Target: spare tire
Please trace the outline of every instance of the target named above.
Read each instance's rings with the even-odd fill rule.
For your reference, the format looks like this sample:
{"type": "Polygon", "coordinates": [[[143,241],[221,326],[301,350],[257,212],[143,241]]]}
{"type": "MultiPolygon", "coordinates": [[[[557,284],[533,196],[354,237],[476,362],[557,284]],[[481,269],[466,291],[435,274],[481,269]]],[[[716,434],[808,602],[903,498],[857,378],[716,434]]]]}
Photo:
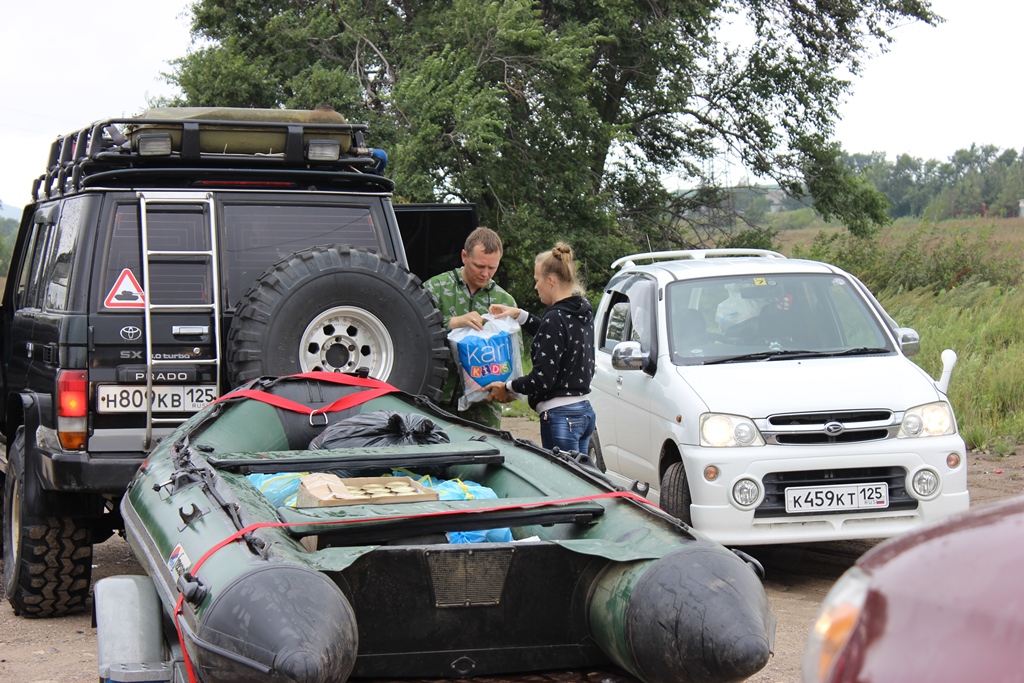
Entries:
{"type": "Polygon", "coordinates": [[[228,378],[233,386],[264,375],[280,376],[310,371],[353,372],[365,369],[371,377],[383,380],[407,392],[438,400],[445,380],[448,351],[442,318],[418,278],[401,265],[374,252],[342,246],[319,246],[298,251],[282,259],[264,273],[244,295],[236,310],[227,339],[228,378]]]}

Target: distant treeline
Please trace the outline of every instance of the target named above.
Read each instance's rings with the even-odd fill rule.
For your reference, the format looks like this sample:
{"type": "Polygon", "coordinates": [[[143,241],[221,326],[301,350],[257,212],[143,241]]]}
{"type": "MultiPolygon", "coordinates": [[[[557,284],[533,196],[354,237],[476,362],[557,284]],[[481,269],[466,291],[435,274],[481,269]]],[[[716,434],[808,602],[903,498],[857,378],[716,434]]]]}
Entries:
{"type": "MultiPolygon", "coordinates": [[[[841,153],[842,160],[885,196],[890,206],[888,213],[891,219],[916,218],[932,222],[977,217],[1011,217],[1021,215],[1021,203],[1024,198],[1024,152],[974,144],[968,149],[957,150],[947,161],[925,160],[905,154],[898,156],[894,162],[889,161],[884,153],[860,154],[841,153]]],[[[748,226],[770,225],[775,230],[800,229],[813,221],[813,211],[799,211],[814,208],[810,196],[787,197],[778,186],[741,185],[730,188],[720,196],[725,224],[735,230],[740,218],[748,226]]]]}
{"type": "Polygon", "coordinates": [[[970,148],[957,150],[947,161],[923,160],[903,153],[890,163],[883,153],[863,154],[844,154],[844,159],[849,166],[862,172],[888,200],[891,206],[889,213],[892,218],[917,217],[932,221],[975,216],[1018,216],[1024,195],[1024,155],[1013,149],[1002,150],[992,145],[981,146],[972,144],[970,148]]]}

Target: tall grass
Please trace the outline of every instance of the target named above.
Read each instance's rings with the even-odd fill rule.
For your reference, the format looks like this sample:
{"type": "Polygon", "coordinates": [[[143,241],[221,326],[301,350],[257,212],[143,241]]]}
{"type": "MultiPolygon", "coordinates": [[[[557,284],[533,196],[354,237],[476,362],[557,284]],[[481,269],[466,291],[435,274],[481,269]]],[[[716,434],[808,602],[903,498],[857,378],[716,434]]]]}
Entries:
{"type": "Polygon", "coordinates": [[[841,232],[819,233],[810,245],[792,247],[790,255],[810,257],[836,264],[861,278],[900,325],[916,329],[921,337],[921,352],[912,359],[936,379],[941,373],[941,351],[950,347],[959,357],[947,393],[956,412],[961,433],[970,448],[1005,452],[1024,442],[1024,289],[1022,285],[1021,242],[1024,232],[1015,224],[1005,231],[993,226],[952,226],[939,224],[928,226],[903,225],[895,227],[876,239],[860,240],[841,232]]]}
{"type": "Polygon", "coordinates": [[[962,434],[969,447],[1002,452],[1024,442],[1024,288],[1002,287],[985,282],[968,284],[936,294],[925,288],[880,296],[881,302],[901,325],[915,328],[921,336],[921,353],[913,358],[931,375],[938,377],[941,371],[940,353],[951,347],[959,356],[950,382],[948,394],[957,416],[962,434]]]}

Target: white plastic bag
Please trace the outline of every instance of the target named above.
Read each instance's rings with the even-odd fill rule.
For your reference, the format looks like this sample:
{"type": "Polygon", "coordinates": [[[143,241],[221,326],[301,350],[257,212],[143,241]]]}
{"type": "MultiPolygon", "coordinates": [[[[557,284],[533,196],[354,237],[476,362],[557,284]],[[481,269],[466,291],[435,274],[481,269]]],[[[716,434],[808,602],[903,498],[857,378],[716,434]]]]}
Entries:
{"type": "Polygon", "coordinates": [[[485,387],[494,382],[503,382],[523,376],[521,352],[522,344],[520,325],[513,319],[508,317],[498,318],[486,313],[483,329],[478,331],[470,327],[458,328],[448,333],[449,345],[458,370],[463,391],[458,403],[459,411],[465,410],[473,403],[487,400],[488,394],[485,387]]]}
{"type": "Polygon", "coordinates": [[[725,333],[728,328],[758,314],[760,309],[757,303],[751,300],[742,298],[741,294],[737,285],[731,283],[727,285],[728,297],[717,306],[715,318],[720,333],[725,333]]]}

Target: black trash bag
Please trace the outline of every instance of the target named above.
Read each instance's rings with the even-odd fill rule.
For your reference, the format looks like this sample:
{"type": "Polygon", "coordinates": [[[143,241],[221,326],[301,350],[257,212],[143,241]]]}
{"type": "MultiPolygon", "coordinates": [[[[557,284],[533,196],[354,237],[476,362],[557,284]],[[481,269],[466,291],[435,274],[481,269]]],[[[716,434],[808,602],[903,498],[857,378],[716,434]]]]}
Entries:
{"type": "MultiPolygon", "coordinates": [[[[309,450],[361,447],[450,443],[448,435],[430,419],[419,414],[380,410],[352,416],[328,426],[309,444],[309,450]]],[[[329,471],[342,478],[364,476],[380,468],[360,468],[329,471]]],[[[428,475],[442,479],[447,479],[446,467],[417,468],[417,476],[428,475]]]]}
{"type": "Polygon", "coordinates": [[[357,447],[449,443],[450,439],[444,430],[439,427],[428,417],[413,413],[402,413],[386,410],[379,410],[353,416],[339,421],[326,427],[309,445],[309,450],[357,447]]]}

